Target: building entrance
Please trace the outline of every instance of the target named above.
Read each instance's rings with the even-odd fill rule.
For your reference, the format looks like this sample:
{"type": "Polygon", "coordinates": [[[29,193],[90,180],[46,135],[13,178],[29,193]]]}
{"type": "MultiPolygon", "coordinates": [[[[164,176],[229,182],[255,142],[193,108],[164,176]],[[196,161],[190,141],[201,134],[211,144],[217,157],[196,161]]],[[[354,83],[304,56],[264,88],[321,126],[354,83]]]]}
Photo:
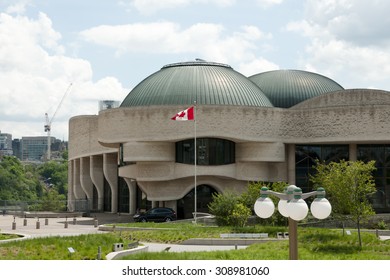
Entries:
{"type": "MultiPolygon", "coordinates": [[[[177,201],[177,213],[178,219],[189,219],[193,218],[193,214],[195,207],[195,189],[193,189],[188,193],[181,199],[177,201]]],[[[212,200],[212,195],[218,193],[212,186],[206,185],[198,185],[197,188],[197,212],[209,213],[208,205],[212,200]]]]}

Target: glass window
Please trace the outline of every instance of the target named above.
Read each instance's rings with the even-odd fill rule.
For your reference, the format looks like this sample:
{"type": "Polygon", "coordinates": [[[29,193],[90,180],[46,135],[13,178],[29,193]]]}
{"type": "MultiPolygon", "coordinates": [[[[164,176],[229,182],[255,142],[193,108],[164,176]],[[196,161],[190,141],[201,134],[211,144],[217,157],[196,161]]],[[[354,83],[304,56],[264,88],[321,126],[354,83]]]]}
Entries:
{"type": "Polygon", "coordinates": [[[375,160],[375,165],[377,169],[373,173],[375,180],[377,191],[371,198],[373,206],[377,213],[384,212],[388,212],[390,208],[390,145],[385,145],[381,144],[377,145],[373,144],[368,144],[364,145],[358,145],[357,148],[358,160],[361,160],[365,162],[372,160],[375,160]]]}
{"type": "MultiPolygon", "coordinates": [[[[235,143],[231,141],[223,139],[213,138],[197,138],[197,165],[219,165],[230,164],[235,162],[235,143]]],[[[194,139],[190,139],[182,141],[176,143],[176,162],[181,163],[190,164],[194,164],[195,151],[194,146],[194,139]]]]}
{"type": "Polygon", "coordinates": [[[316,160],[325,161],[326,163],[333,162],[337,162],[343,159],[348,161],[349,157],[349,145],[296,145],[296,181],[297,185],[305,192],[312,191],[312,184],[310,181],[310,175],[315,175],[315,168],[316,160]]]}
{"type": "Polygon", "coordinates": [[[126,182],[122,177],[118,177],[118,211],[121,212],[128,212],[129,210],[129,189],[126,182]]]}

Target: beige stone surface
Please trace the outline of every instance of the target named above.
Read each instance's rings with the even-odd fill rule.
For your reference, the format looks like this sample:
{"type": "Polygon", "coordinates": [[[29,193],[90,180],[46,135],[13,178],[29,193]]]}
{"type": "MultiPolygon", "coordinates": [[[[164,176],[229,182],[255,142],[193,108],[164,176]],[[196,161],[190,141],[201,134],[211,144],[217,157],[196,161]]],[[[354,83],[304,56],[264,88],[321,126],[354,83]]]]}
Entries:
{"type": "MultiPolygon", "coordinates": [[[[390,92],[363,89],[341,91],[327,94],[308,100],[288,109],[264,107],[224,106],[197,106],[196,123],[196,137],[212,137],[230,140],[236,142],[236,163],[218,166],[198,166],[196,172],[199,179],[198,184],[207,184],[222,192],[232,189],[243,190],[249,181],[290,181],[295,179],[294,159],[288,160],[287,147],[292,144],[323,144],[390,143],[390,92]]],[[[91,197],[91,185],[94,181],[99,187],[99,199],[102,199],[102,178],[97,174],[103,174],[114,193],[118,174],[129,182],[136,181],[149,200],[158,201],[173,201],[181,198],[194,187],[194,165],[175,163],[175,142],[194,138],[195,128],[193,121],[182,122],[172,121],[171,117],[186,106],[152,106],[148,107],[118,108],[101,111],[98,116],[79,116],[71,118],[69,122],[69,155],[70,163],[69,198],[91,197]],[[118,168],[121,154],[126,165],[118,168]],[[95,159],[91,165],[92,157],[103,157],[104,161],[95,159]]],[[[117,194],[113,193],[113,203],[117,194]]]]}

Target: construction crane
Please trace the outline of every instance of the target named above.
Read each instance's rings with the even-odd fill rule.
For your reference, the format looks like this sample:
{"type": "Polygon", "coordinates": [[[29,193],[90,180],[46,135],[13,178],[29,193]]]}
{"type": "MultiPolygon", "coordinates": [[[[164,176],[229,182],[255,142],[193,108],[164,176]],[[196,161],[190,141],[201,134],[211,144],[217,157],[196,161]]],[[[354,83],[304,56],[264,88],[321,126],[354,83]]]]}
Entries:
{"type": "Polygon", "coordinates": [[[47,154],[46,158],[48,162],[51,158],[51,129],[52,123],[63,102],[65,98],[69,93],[71,89],[72,85],[72,83],[71,82],[64,94],[51,119],[49,119],[48,113],[45,113],[45,120],[44,131],[47,132],[47,154]]]}

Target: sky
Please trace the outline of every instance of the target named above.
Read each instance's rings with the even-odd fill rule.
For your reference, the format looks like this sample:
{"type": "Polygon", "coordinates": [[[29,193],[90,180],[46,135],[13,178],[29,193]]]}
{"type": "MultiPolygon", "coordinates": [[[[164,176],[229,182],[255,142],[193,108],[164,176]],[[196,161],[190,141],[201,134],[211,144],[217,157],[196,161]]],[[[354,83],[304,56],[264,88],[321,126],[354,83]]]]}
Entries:
{"type": "Polygon", "coordinates": [[[318,73],[333,79],[345,88],[370,88],[390,90],[390,19],[388,15],[390,1],[384,0],[125,0],[0,0],[0,132],[12,134],[13,139],[25,136],[45,136],[45,113],[51,123],[51,136],[67,141],[69,118],[80,115],[98,115],[98,100],[123,100],[131,90],[146,77],[158,71],[166,64],[189,61],[199,58],[209,61],[228,64],[235,70],[247,76],[276,69],[299,69],[318,73]]]}

